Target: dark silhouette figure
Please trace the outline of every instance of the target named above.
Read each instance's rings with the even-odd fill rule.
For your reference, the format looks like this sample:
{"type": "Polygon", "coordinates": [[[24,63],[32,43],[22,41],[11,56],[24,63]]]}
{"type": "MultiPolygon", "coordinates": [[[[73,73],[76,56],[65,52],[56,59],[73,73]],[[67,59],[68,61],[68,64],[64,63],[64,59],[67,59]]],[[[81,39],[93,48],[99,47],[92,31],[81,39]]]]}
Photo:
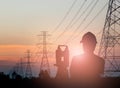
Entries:
{"type": "Polygon", "coordinates": [[[68,46],[64,45],[59,45],[56,51],[56,62],[55,66],[57,66],[57,70],[56,79],[63,80],[61,81],[68,79],[68,69],[67,69],[69,65],[69,51],[68,46]],[[62,48],[65,48],[63,51],[62,48]]]}
{"type": "Polygon", "coordinates": [[[94,52],[96,45],[97,41],[95,35],[90,32],[88,32],[81,38],[83,39],[79,42],[83,44],[83,48],[84,52],[82,55],[80,55],[73,57],[71,64],[70,71],[71,79],[75,81],[76,82],[80,82],[82,84],[88,85],[89,87],[89,83],[91,86],[91,84],[95,85],[93,84],[97,84],[97,83],[104,71],[104,60],[100,57],[94,54],[94,52]]]}

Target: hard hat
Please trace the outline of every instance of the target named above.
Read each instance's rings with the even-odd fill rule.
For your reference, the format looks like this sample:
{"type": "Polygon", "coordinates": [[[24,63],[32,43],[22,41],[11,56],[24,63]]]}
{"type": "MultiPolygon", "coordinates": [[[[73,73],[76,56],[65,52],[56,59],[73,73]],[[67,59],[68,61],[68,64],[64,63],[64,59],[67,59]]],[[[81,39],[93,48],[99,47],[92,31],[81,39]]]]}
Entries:
{"type": "Polygon", "coordinates": [[[94,34],[90,32],[88,32],[84,34],[81,41],[80,42],[80,43],[89,42],[97,43],[97,42],[96,38],[94,34]]]}

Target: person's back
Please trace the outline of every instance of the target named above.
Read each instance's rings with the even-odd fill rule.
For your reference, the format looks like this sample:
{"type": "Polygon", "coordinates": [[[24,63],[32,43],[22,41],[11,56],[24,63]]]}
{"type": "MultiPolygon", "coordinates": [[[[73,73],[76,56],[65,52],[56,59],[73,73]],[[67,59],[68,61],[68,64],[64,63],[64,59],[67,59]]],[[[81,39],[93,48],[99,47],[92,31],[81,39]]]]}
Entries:
{"type": "Polygon", "coordinates": [[[104,68],[104,60],[101,58],[95,55],[89,56],[88,56],[84,54],[82,55],[81,55],[73,57],[73,58],[70,69],[71,77],[73,80],[89,81],[92,82],[96,80],[100,77],[100,74],[103,74],[104,68]],[[92,59],[89,59],[90,58],[92,59]]]}
{"type": "Polygon", "coordinates": [[[79,82],[87,84],[92,84],[97,82],[97,80],[99,80],[101,74],[103,74],[104,70],[104,60],[100,57],[94,54],[94,51],[96,46],[97,40],[96,42],[96,37],[90,32],[86,33],[83,37],[81,43],[82,41],[83,45],[84,54],[77,56],[73,57],[71,64],[70,71],[71,79],[77,81],[75,82],[79,82]]]}

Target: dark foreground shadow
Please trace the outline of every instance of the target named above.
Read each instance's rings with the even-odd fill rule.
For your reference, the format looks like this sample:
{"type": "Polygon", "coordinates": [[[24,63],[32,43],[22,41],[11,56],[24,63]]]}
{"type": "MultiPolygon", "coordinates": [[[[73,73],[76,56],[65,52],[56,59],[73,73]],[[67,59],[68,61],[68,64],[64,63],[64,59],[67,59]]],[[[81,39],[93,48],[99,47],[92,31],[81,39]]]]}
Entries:
{"type": "Polygon", "coordinates": [[[27,78],[21,79],[23,78],[10,79],[6,77],[4,78],[0,78],[0,88],[120,88],[120,78],[103,78],[101,81],[100,85],[95,85],[97,84],[92,85],[82,84],[79,82],[74,82],[69,79],[65,80],[58,80],[53,78],[47,79],[33,78],[29,79],[27,78]]]}

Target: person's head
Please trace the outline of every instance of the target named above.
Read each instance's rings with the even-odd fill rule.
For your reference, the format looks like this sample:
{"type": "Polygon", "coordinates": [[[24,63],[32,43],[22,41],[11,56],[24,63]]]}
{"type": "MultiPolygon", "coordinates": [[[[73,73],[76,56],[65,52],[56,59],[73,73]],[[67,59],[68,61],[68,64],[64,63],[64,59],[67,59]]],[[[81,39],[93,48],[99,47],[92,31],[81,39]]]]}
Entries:
{"type": "Polygon", "coordinates": [[[90,54],[92,54],[94,52],[96,45],[97,41],[95,35],[93,33],[89,32],[88,32],[84,34],[81,41],[79,42],[83,44],[83,48],[85,53],[90,54]]]}

